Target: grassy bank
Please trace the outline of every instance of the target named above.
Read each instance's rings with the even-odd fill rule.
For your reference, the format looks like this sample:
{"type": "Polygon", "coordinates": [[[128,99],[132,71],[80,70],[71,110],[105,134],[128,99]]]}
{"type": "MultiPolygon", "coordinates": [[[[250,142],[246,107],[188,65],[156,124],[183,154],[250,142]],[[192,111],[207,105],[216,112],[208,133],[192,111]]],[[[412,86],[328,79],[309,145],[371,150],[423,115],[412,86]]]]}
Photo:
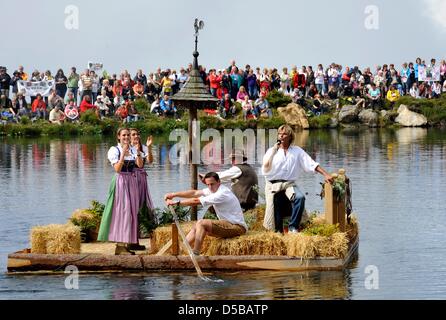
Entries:
{"type": "MultiPolygon", "coordinates": [[[[33,123],[27,117],[23,117],[20,123],[0,125],[0,136],[23,136],[27,137],[50,136],[67,136],[102,135],[106,136],[113,135],[119,127],[123,125],[120,121],[110,118],[99,120],[93,112],[87,112],[81,115],[80,123],[65,123],[61,125],[55,125],[43,120],[39,120],[33,123]]],[[[223,120],[213,116],[207,116],[203,111],[199,111],[200,130],[211,128],[219,130],[228,129],[239,129],[244,130],[250,128],[274,129],[285,123],[284,119],[278,115],[277,108],[287,105],[292,100],[278,92],[271,92],[268,97],[273,113],[273,118],[269,119],[261,118],[257,120],[252,119],[247,121],[243,120],[241,113],[234,119],[223,120]]],[[[188,110],[183,111],[181,121],[176,121],[170,118],[160,118],[150,113],[150,107],[145,100],[136,100],[135,105],[140,115],[142,115],[142,120],[125,125],[138,128],[144,134],[161,135],[170,133],[173,129],[188,129],[188,110]]],[[[443,94],[439,99],[415,99],[409,96],[401,97],[392,108],[386,102],[384,109],[395,113],[401,104],[407,105],[410,109],[426,116],[429,126],[446,126],[446,94],[443,94]]],[[[312,116],[308,118],[310,129],[323,129],[331,126],[332,113],[319,116],[312,116]]],[[[393,126],[393,122],[380,122],[382,126],[393,126]]],[[[344,105],[349,103],[341,99],[340,104],[344,105]]],[[[236,102],[237,107],[241,112],[241,105],[236,102]]]]}

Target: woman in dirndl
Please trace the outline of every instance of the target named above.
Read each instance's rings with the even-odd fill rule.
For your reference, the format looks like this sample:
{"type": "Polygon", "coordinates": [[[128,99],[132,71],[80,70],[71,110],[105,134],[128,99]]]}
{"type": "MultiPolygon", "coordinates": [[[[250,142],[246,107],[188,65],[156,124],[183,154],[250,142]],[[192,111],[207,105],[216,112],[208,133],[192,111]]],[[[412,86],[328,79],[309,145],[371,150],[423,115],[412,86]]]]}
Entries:
{"type": "Polygon", "coordinates": [[[120,128],[117,133],[118,144],[110,148],[108,152],[108,159],[112,165],[116,173],[113,177],[110,185],[108,197],[101,221],[98,237],[98,241],[109,241],[117,243],[115,254],[118,255],[122,254],[126,255],[131,254],[136,254],[128,248],[132,244],[138,244],[138,213],[140,200],[139,197],[138,184],[135,169],[143,166],[143,161],[140,153],[130,143],[130,131],[126,128],[120,128]]]}
{"type": "MultiPolygon", "coordinates": [[[[156,226],[156,218],[147,180],[147,173],[144,168],[146,162],[150,163],[152,162],[150,149],[153,141],[152,136],[148,137],[144,146],[141,142],[141,138],[139,130],[134,128],[130,128],[131,143],[132,147],[136,149],[139,154],[140,154],[143,161],[143,166],[139,168],[135,168],[135,172],[138,184],[139,196],[139,213],[138,218],[141,226],[141,221],[145,220],[145,232],[148,232],[150,237],[152,231],[156,226]]],[[[138,244],[136,245],[131,245],[131,249],[136,250],[146,250],[144,246],[138,244]]]]}

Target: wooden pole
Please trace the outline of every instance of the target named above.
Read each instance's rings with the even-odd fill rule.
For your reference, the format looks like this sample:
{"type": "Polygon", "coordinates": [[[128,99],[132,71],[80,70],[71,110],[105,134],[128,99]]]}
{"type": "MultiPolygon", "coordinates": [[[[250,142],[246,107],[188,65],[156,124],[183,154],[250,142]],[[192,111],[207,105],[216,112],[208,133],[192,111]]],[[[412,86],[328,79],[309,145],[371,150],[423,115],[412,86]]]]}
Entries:
{"type": "MultiPolygon", "coordinates": [[[[331,224],[335,224],[338,223],[337,218],[336,210],[336,206],[334,202],[333,188],[331,183],[325,183],[324,186],[324,200],[325,216],[327,223],[331,224]]],[[[337,174],[332,174],[332,177],[335,178],[337,177],[337,174]]]]}
{"type": "Polygon", "coordinates": [[[171,254],[175,256],[179,255],[179,246],[178,233],[178,229],[176,224],[174,223],[173,222],[171,226],[172,230],[172,239],[171,254]]]}
{"type": "MultiPolygon", "coordinates": [[[[189,137],[189,161],[190,165],[191,183],[191,189],[197,190],[198,186],[198,171],[197,164],[193,162],[193,143],[194,135],[193,128],[194,130],[193,124],[194,120],[197,120],[197,107],[195,104],[191,104],[189,110],[189,131],[188,129],[189,137]]],[[[191,210],[191,220],[196,222],[197,218],[197,207],[192,205],[191,210]]],[[[200,133],[196,131],[195,136],[198,140],[200,133]]],[[[199,144],[199,139],[198,142],[199,144]]]]}

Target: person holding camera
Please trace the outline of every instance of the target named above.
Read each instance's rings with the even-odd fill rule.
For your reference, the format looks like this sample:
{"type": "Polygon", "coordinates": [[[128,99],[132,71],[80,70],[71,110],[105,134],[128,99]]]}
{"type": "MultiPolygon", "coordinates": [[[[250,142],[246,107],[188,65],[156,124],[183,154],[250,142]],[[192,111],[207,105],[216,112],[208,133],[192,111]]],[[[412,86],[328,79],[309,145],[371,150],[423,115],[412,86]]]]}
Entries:
{"type": "Polygon", "coordinates": [[[302,172],[317,172],[324,176],[326,182],[332,182],[333,178],[300,147],[292,145],[295,137],[294,130],[288,125],[282,125],[278,130],[278,139],[276,144],[268,150],[263,158],[262,173],[266,177],[265,186],[265,192],[266,208],[263,225],[266,229],[278,232],[283,232],[283,219],[291,209],[291,218],[289,224],[289,232],[293,233],[297,233],[303,215],[305,204],[305,199],[304,195],[297,186],[296,182],[302,172]]]}

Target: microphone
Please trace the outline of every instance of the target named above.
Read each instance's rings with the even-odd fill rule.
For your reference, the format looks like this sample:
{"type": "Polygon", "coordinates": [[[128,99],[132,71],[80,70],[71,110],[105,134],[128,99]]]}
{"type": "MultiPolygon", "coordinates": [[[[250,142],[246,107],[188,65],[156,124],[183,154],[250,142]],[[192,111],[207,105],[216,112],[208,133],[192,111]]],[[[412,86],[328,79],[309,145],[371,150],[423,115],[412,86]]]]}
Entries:
{"type": "Polygon", "coordinates": [[[275,144],[280,145],[281,144],[281,140],[277,140],[277,143],[275,144]]]}

